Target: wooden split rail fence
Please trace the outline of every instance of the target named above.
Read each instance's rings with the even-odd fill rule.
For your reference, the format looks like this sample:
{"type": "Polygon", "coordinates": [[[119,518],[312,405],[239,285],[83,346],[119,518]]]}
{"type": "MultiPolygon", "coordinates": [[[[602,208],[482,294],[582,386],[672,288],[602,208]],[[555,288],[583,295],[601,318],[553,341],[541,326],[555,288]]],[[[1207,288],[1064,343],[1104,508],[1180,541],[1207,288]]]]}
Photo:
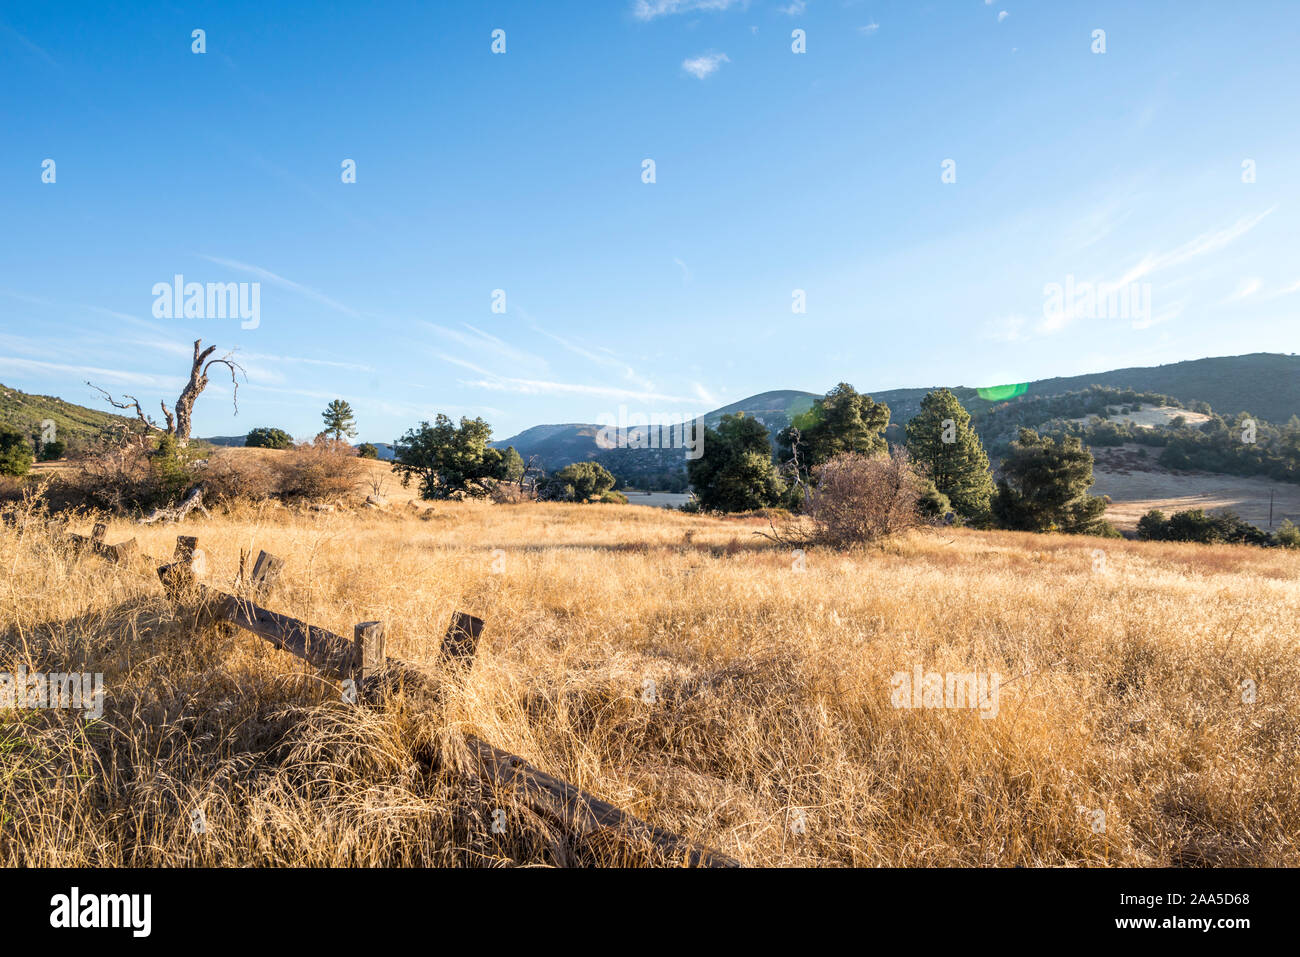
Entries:
{"type": "MultiPolygon", "coordinates": [[[[198,582],[205,564],[195,536],[179,536],[173,560],[156,568],[168,598],[179,605],[194,602],[210,620],[227,622],[263,638],[276,647],[306,661],[331,678],[354,682],[358,701],[380,706],[388,696],[400,693],[421,703],[436,705],[441,697],[438,682],[417,666],[385,654],[385,635],[383,622],[357,623],[352,640],[294,618],[259,606],[252,599],[267,592],[283,569],[283,561],[263,551],[246,574],[246,555],[241,554],[239,584],[249,597],[227,593],[198,582]]],[[[497,793],[511,794],[541,817],[583,836],[608,831],[655,846],[669,860],[707,867],[740,867],[738,860],[690,842],[676,834],[657,827],[472,735],[466,737],[471,769],[497,793]]],[[[440,665],[465,673],[471,668],[485,622],[473,616],[456,612],[441,644],[440,665]]],[[[118,563],[136,560],[155,562],[140,554],[134,538],[118,545],[104,544],[105,525],[99,523],[89,537],[70,533],[66,539],[75,547],[118,563]]]]}

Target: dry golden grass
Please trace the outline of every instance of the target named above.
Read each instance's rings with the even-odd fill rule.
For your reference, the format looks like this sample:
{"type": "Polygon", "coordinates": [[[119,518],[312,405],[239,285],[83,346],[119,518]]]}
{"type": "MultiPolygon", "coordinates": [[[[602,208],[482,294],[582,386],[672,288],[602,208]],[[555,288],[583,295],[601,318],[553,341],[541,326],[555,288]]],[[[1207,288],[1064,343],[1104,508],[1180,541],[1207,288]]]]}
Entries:
{"type": "MultiPolygon", "coordinates": [[[[104,671],[109,698],[103,720],[88,725],[64,712],[0,712],[0,865],[451,865],[653,863],[641,849],[573,839],[453,772],[462,734],[473,733],[652,821],[756,865],[1297,865],[1300,827],[1300,555],[1293,552],[962,531],[920,534],[882,549],[795,556],[752,533],[763,524],[619,506],[438,505],[423,518],[375,513],[304,515],[266,508],[187,525],[207,554],[209,583],[229,588],[241,548],[267,550],[288,562],[266,605],[350,636],[354,622],[384,619],[391,653],[433,667],[440,637],[454,609],[488,621],[475,669],[438,719],[406,710],[372,713],[342,703],[338,687],[253,635],[192,627],[192,617],[169,606],[150,571],[70,556],[42,526],[0,527],[0,670],[104,671]],[[889,678],[917,664],[930,671],[999,671],[1006,680],[995,719],[964,710],[895,710],[889,678]],[[422,745],[444,758],[436,771],[412,759],[422,745]],[[193,808],[205,810],[207,833],[191,833],[193,808]],[[506,809],[505,834],[492,834],[492,811],[506,809]],[[1255,704],[1242,702],[1244,678],[1259,685],[1255,704]],[[1105,811],[1105,832],[1093,832],[1094,810],[1105,811]]],[[[112,522],[108,542],[136,536],[147,554],[169,556],[177,530],[112,522]]]]}

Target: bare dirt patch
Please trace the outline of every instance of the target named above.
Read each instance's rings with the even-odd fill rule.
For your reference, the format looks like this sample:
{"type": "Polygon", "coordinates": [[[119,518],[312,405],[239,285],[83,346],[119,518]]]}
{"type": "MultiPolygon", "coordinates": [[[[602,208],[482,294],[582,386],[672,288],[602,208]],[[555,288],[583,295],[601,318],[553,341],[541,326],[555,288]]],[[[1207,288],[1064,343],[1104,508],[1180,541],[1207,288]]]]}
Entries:
{"type": "Polygon", "coordinates": [[[1300,485],[1278,482],[1267,479],[1199,472],[1170,471],[1154,463],[1160,449],[1147,449],[1146,458],[1138,456],[1136,444],[1112,449],[1093,449],[1097,459],[1093,494],[1110,496],[1113,504],[1107,509],[1107,518],[1121,531],[1133,531],[1142,515],[1151,509],[1159,509],[1167,514],[1188,509],[1218,510],[1227,508],[1260,528],[1269,528],[1270,494],[1273,501],[1273,528],[1286,519],[1300,523],[1300,485]]]}

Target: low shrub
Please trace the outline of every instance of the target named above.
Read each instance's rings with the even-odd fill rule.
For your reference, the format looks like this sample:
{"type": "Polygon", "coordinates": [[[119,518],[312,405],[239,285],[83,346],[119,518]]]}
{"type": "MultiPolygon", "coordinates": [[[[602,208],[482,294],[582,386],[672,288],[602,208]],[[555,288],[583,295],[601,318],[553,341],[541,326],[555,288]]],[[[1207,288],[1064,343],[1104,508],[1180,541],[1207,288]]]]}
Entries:
{"type": "Polygon", "coordinates": [[[498,504],[517,504],[529,500],[533,497],[522,487],[521,483],[501,481],[494,484],[488,494],[491,501],[498,504]]]}
{"type": "Polygon", "coordinates": [[[1138,537],[1145,540],[1201,543],[1210,544],[1239,543],[1265,546],[1275,544],[1273,536],[1242,519],[1231,511],[1208,513],[1201,509],[1179,511],[1166,519],[1162,512],[1153,509],[1144,515],[1138,522],[1138,537]]]}
{"type": "Polygon", "coordinates": [[[919,505],[924,485],[923,479],[912,466],[905,450],[896,447],[885,455],[867,456],[856,453],[842,453],[833,457],[815,471],[816,487],[807,512],[818,529],[818,538],[822,543],[840,547],[887,538],[923,523],[919,505]]]}
{"type": "Polygon", "coordinates": [[[544,479],[538,486],[538,497],[543,500],[555,501],[582,502],[597,500],[612,488],[615,482],[614,476],[600,464],[593,462],[580,462],[570,464],[544,479]]]}
{"type": "Polygon", "coordinates": [[[28,439],[19,432],[7,430],[0,430],[0,475],[17,476],[25,475],[29,471],[34,459],[34,453],[28,439]]]}
{"type": "Polygon", "coordinates": [[[284,430],[271,427],[261,427],[250,430],[245,439],[245,447],[256,447],[283,450],[292,448],[294,444],[292,436],[284,430]]]}
{"type": "Polygon", "coordinates": [[[203,471],[205,496],[210,502],[218,504],[230,504],[237,501],[258,502],[265,501],[280,493],[281,481],[280,469],[256,456],[236,454],[221,454],[211,459],[203,471]]]}
{"type": "Polygon", "coordinates": [[[53,441],[42,443],[40,451],[37,457],[40,462],[56,461],[64,458],[67,453],[67,444],[60,440],[53,440],[53,441]]]}
{"type": "Polygon", "coordinates": [[[354,494],[363,480],[365,468],[355,451],[347,442],[318,435],[313,443],[299,443],[279,464],[281,476],[279,493],[282,497],[312,500],[345,498],[354,494]]]}

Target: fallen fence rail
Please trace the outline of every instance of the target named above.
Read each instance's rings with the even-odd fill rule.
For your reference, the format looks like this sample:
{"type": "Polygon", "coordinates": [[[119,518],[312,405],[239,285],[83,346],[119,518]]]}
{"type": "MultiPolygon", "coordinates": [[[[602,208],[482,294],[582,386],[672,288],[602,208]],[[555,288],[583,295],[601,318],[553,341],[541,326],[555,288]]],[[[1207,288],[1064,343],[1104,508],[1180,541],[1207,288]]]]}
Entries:
{"type": "MultiPolygon", "coordinates": [[[[418,702],[437,703],[441,697],[438,681],[418,667],[384,653],[384,624],[366,621],[355,626],[353,640],[255,604],[251,598],[227,593],[198,582],[205,563],[194,536],[179,536],[173,561],[156,568],[168,598],[177,604],[195,600],[206,615],[258,635],[278,648],[308,662],[333,679],[355,681],[358,699],[377,704],[399,691],[418,702]]],[[[606,801],[537,768],[521,758],[471,735],[465,739],[474,772],[497,792],[509,792],[542,818],[584,836],[605,830],[655,846],[668,858],[703,867],[742,867],[742,862],[652,825],[606,801]]],[[[466,673],[472,667],[484,621],[457,611],[441,644],[440,663],[466,673]]],[[[245,576],[246,556],[241,554],[239,583],[255,597],[270,589],[283,567],[283,561],[262,551],[249,575],[245,576]]],[[[100,523],[90,537],[69,534],[69,540],[109,560],[122,561],[138,553],[134,539],[117,546],[103,545],[104,526],[100,523]]]]}
{"type": "Polygon", "coordinates": [[[103,540],[106,530],[105,523],[97,523],[89,537],[69,532],[66,537],[70,544],[79,550],[89,550],[103,558],[118,563],[127,562],[138,553],[138,546],[134,538],[115,545],[108,545],[103,540]]]}

